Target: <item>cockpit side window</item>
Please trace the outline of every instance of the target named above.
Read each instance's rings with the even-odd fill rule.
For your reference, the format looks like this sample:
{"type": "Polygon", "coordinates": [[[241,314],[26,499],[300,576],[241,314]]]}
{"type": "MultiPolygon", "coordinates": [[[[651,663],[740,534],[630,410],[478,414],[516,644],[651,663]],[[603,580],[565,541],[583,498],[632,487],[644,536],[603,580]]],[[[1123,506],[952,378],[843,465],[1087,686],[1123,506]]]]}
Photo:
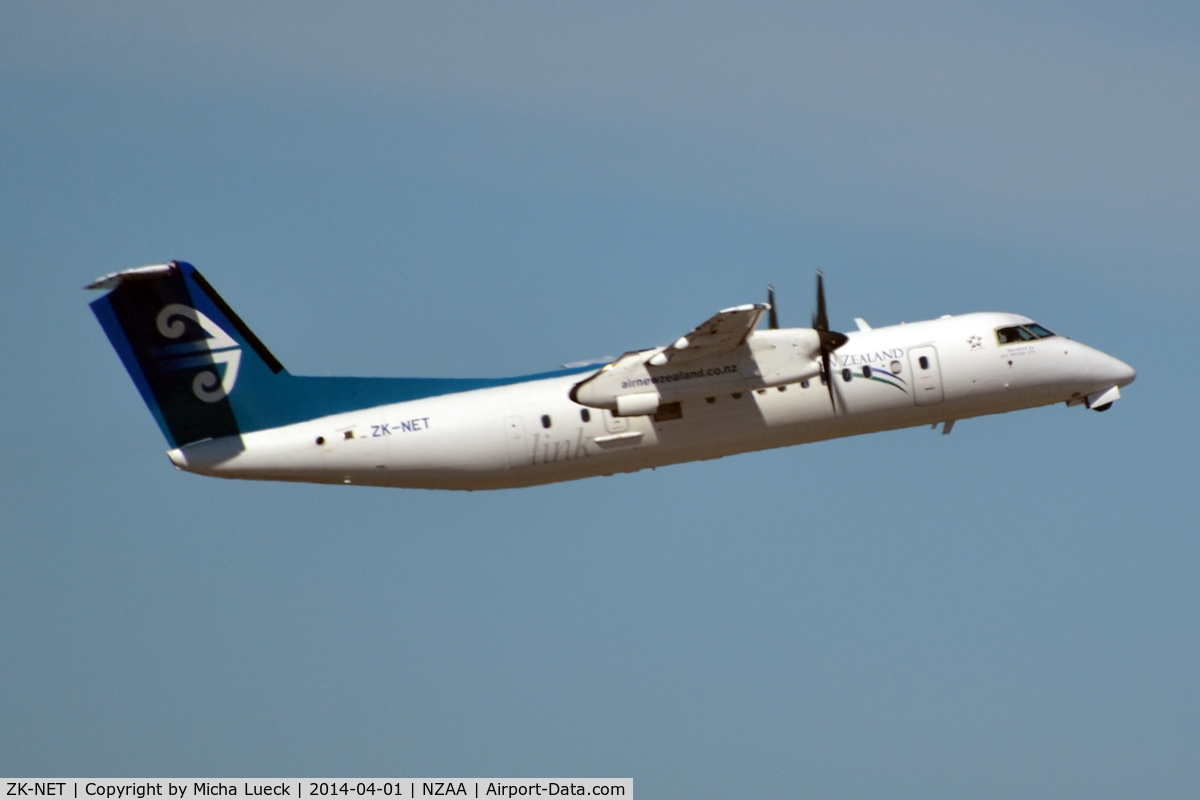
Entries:
{"type": "Polygon", "coordinates": [[[1039,338],[1047,338],[1056,335],[1042,326],[1035,323],[1025,326],[1025,327],[1032,332],[1039,338]]]}
{"type": "Polygon", "coordinates": [[[996,333],[999,344],[1008,344],[1035,340],[1050,337],[1056,335],[1036,323],[1023,326],[1011,326],[997,329],[996,333]]]}

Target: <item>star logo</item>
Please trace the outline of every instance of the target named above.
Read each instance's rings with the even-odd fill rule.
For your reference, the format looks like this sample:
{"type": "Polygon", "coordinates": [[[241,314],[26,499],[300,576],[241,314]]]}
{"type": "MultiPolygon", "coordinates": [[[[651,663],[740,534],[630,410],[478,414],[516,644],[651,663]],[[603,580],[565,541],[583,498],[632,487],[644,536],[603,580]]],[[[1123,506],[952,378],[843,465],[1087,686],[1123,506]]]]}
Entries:
{"type": "Polygon", "coordinates": [[[979,349],[983,347],[982,338],[977,335],[973,335],[967,339],[967,344],[968,342],[970,350],[979,349]]]}

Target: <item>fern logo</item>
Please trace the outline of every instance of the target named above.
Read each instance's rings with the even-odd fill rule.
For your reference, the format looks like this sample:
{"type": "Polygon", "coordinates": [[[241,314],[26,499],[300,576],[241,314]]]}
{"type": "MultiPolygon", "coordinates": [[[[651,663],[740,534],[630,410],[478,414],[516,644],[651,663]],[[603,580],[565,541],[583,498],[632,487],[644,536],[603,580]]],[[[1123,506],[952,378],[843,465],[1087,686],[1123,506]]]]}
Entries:
{"type": "Polygon", "coordinates": [[[165,370],[179,370],[202,366],[224,365],[223,375],[218,375],[219,369],[201,371],[192,379],[192,390],[196,397],[207,403],[215,403],[227,397],[232,391],[236,382],[242,352],[239,344],[203,313],[194,308],[180,304],[169,304],[159,312],[156,321],[157,331],[167,339],[181,339],[187,330],[184,320],[190,320],[200,327],[208,338],[155,348],[154,355],[162,360],[160,367],[165,370]]]}

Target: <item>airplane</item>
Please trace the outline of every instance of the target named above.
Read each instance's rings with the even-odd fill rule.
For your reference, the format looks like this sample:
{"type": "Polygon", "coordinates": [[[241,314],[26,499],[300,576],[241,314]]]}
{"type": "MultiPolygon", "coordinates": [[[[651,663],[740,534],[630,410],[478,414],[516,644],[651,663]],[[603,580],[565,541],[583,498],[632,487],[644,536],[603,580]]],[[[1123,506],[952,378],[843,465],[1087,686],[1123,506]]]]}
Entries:
{"type": "Polygon", "coordinates": [[[875,328],[856,318],[858,330],[845,333],[829,329],[822,274],[817,275],[816,311],[809,328],[781,328],[770,286],[766,302],[728,307],[666,346],[631,351],[613,360],[510,378],[307,377],[291,375],[192,264],[175,261],[106,274],[85,288],[108,292],[89,304],[171,447],[167,455],[176,469],[214,477],[390,487],[472,490],[525,487],[928,424],[948,435],[958,420],[1057,403],[1106,411],[1136,377],[1135,369],[1110,355],[1052,332],[1027,317],[1009,313],[973,313],[875,328]]]}

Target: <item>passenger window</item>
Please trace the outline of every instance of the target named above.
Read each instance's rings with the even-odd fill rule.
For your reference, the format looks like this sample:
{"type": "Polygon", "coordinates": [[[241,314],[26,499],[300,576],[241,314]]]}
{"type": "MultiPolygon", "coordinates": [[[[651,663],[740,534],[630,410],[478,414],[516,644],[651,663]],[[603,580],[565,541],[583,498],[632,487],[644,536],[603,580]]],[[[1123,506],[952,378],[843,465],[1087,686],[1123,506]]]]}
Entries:
{"type": "Polygon", "coordinates": [[[852,378],[852,374],[850,369],[847,368],[842,370],[842,375],[844,382],[850,382],[852,378]]]}
{"type": "Polygon", "coordinates": [[[541,419],[541,423],[544,428],[549,429],[551,426],[551,419],[549,415],[542,415],[541,419]]]}
{"type": "Polygon", "coordinates": [[[800,386],[804,389],[808,389],[810,385],[809,380],[805,379],[800,382],[800,386]]]}
{"type": "Polygon", "coordinates": [[[902,366],[900,360],[893,360],[890,365],[893,374],[898,375],[901,373],[902,366]]]}
{"type": "Polygon", "coordinates": [[[929,369],[930,364],[928,358],[925,356],[920,356],[918,362],[921,369],[925,370],[929,369]]]}
{"type": "Polygon", "coordinates": [[[863,377],[868,379],[871,378],[872,372],[872,368],[869,366],[864,366],[862,371],[863,377]]]}
{"type": "Polygon", "coordinates": [[[589,409],[585,408],[581,410],[580,414],[583,422],[586,423],[590,421],[590,413],[589,409]]]}

